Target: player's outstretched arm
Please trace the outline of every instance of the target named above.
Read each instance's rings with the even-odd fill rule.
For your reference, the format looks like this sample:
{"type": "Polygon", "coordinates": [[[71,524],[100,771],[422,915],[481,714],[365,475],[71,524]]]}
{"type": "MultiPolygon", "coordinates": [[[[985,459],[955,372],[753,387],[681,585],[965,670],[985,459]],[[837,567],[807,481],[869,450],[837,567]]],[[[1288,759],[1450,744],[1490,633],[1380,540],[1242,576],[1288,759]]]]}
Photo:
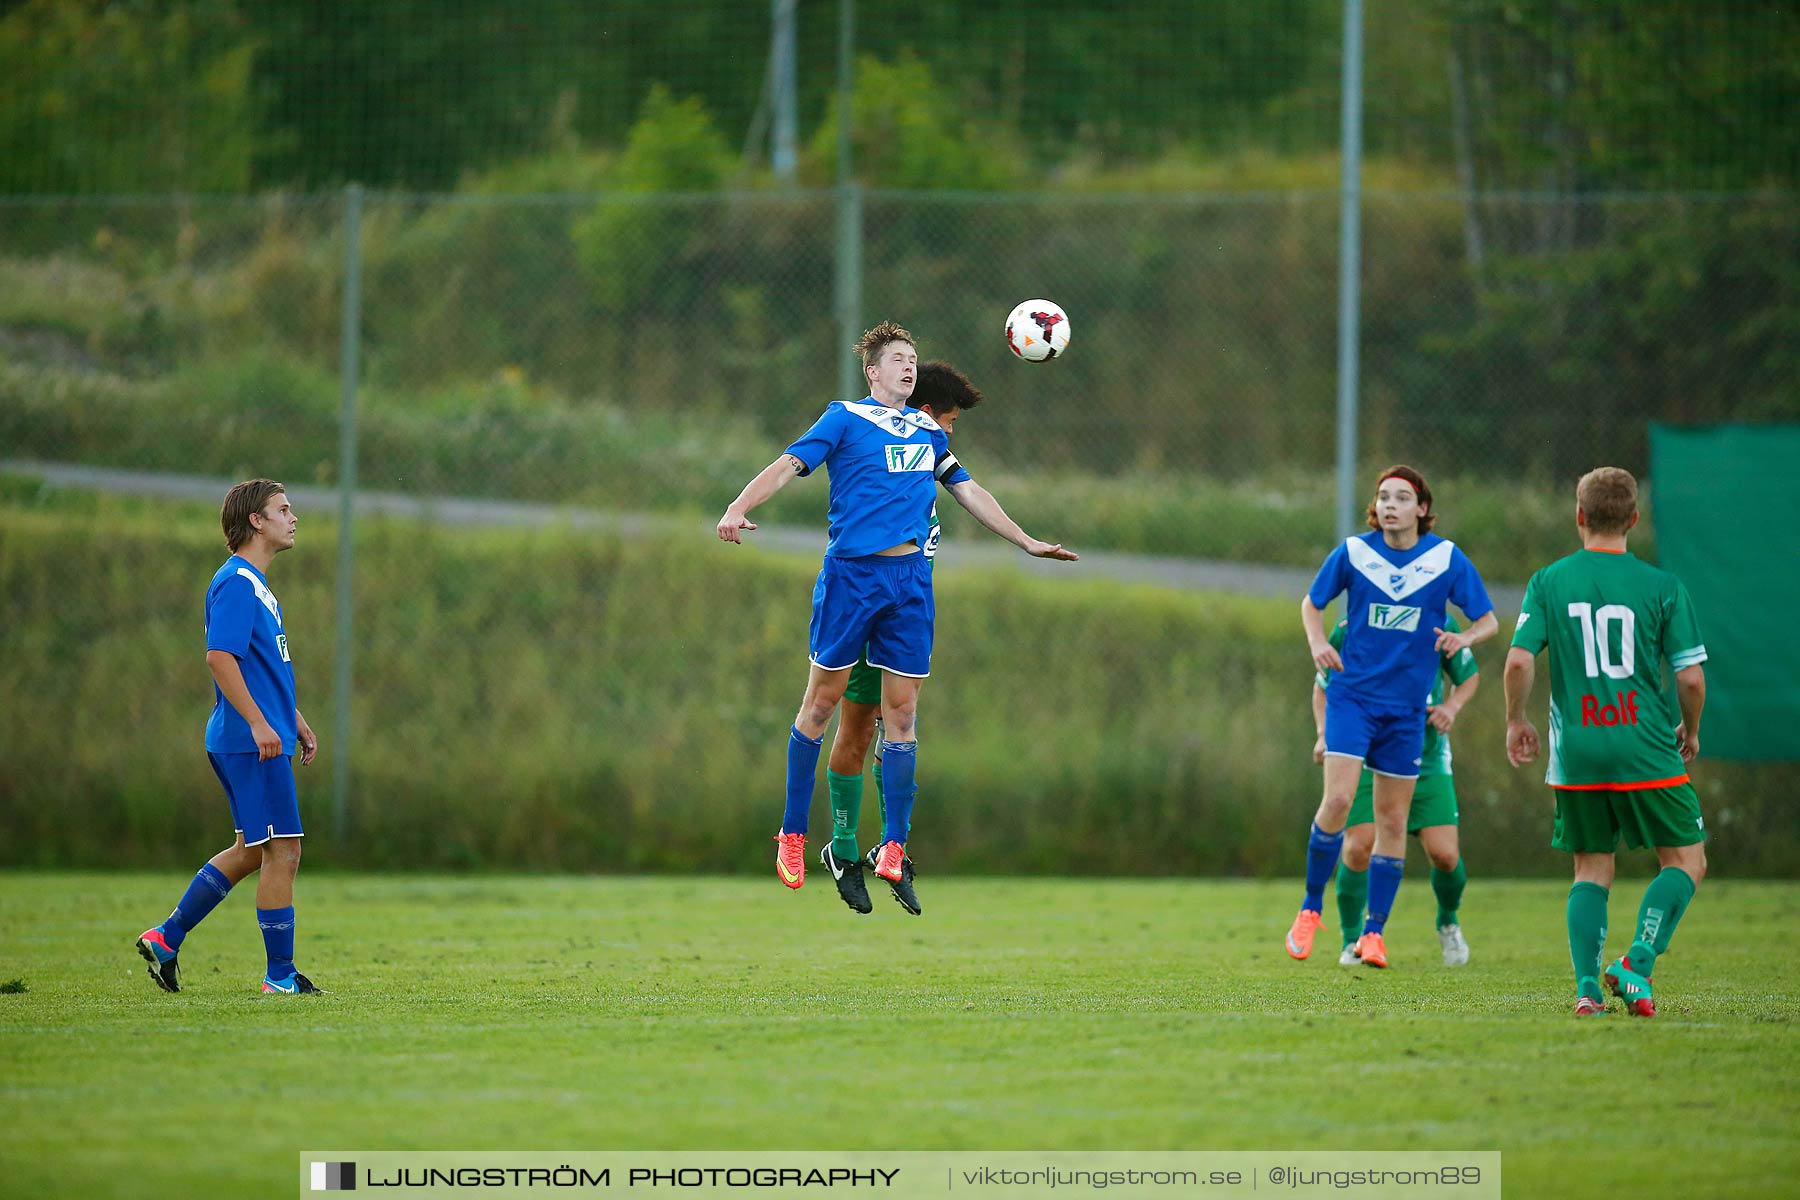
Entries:
{"type": "Polygon", "coordinates": [[[1677,746],[1684,763],[1691,763],[1699,754],[1699,729],[1701,713],[1705,699],[1706,686],[1703,667],[1696,664],[1679,670],[1675,673],[1677,696],[1681,714],[1681,723],[1677,730],[1677,746]]]}
{"type": "Polygon", "coordinates": [[[717,526],[717,534],[721,540],[741,544],[741,531],[754,530],[758,527],[747,519],[749,512],[775,495],[792,479],[805,471],[805,464],[794,455],[784,453],[752,479],[727,509],[717,526]]]}
{"type": "Polygon", "coordinates": [[[1535,654],[1521,647],[1510,648],[1504,669],[1503,680],[1507,716],[1506,749],[1509,762],[1515,768],[1534,761],[1539,751],[1539,737],[1535,728],[1526,716],[1525,711],[1535,680],[1535,654]]]}
{"type": "Polygon", "coordinates": [[[1343,662],[1336,648],[1332,646],[1324,629],[1322,611],[1313,604],[1310,594],[1302,598],[1301,611],[1302,621],[1313,663],[1321,670],[1343,671],[1343,662]]]}
{"type": "Polygon", "coordinates": [[[946,485],[958,503],[988,529],[1035,557],[1067,561],[1078,561],[1079,556],[1061,545],[1046,542],[1030,537],[1006,514],[997,500],[972,479],[946,485]]]}

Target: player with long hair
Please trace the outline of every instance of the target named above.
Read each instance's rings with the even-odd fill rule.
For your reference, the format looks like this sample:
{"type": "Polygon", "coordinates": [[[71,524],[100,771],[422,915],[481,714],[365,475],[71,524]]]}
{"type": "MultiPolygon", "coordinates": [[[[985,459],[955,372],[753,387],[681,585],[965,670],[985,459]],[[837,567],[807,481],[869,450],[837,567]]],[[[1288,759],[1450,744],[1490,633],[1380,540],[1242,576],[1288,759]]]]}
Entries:
{"type": "Polygon", "coordinates": [[[1300,608],[1313,664],[1321,671],[1339,672],[1325,698],[1324,792],[1309,833],[1304,900],[1286,938],[1287,953],[1298,960],[1308,957],[1321,920],[1324,888],[1339,863],[1347,820],[1365,762],[1371,771],[1375,838],[1369,862],[1367,912],[1355,950],[1366,966],[1388,967],[1384,930],[1403,876],[1407,820],[1423,757],[1428,702],[1443,654],[1453,655],[1493,635],[1498,629],[1493,607],[1477,570],[1458,546],[1431,531],[1437,516],[1430,487],[1417,469],[1400,464],[1381,472],[1367,515],[1370,532],[1348,538],[1326,558],[1300,608]],[[1323,611],[1339,594],[1347,594],[1343,652],[1334,648],[1323,626],[1323,611]],[[1472,623],[1462,632],[1445,629],[1448,603],[1454,603],[1472,623]]]}

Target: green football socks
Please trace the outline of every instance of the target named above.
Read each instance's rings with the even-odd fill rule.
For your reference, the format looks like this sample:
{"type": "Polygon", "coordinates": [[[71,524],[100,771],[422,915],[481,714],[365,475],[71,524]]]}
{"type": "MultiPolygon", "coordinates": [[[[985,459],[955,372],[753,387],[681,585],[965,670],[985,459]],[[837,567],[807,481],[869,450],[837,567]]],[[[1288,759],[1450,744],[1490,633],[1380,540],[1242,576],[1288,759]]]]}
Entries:
{"type": "Polygon", "coordinates": [[[1686,871],[1676,867],[1669,867],[1662,870],[1647,888],[1638,912],[1633,945],[1629,954],[1633,969],[1644,976],[1650,975],[1656,958],[1667,950],[1676,927],[1695,894],[1695,884],[1686,871]]]}
{"type": "Polygon", "coordinates": [[[1354,871],[1340,860],[1335,877],[1335,892],[1344,947],[1353,946],[1358,940],[1362,930],[1369,888],[1368,870],[1354,871]]]}
{"type": "Polygon", "coordinates": [[[862,774],[844,775],[827,768],[827,774],[832,813],[832,852],[840,861],[853,862],[859,854],[857,835],[863,789],[863,778],[862,774]]]}
{"type": "MultiPolygon", "coordinates": [[[[843,775],[827,768],[827,775],[833,818],[832,850],[836,857],[847,862],[855,859],[860,851],[857,840],[863,791],[863,775],[843,775]]],[[[882,795],[883,775],[881,759],[877,757],[874,764],[875,789],[880,810],[881,826],[885,827],[885,802],[882,795]]]]}
{"type": "Polygon", "coordinates": [[[1601,999],[1597,982],[1600,972],[1607,925],[1608,890],[1592,882],[1576,882],[1570,890],[1567,908],[1567,926],[1572,964],[1579,988],[1594,999],[1601,999]]]}
{"type": "Polygon", "coordinates": [[[1458,911],[1467,880],[1466,865],[1460,857],[1456,866],[1451,872],[1445,872],[1433,867],[1430,874],[1430,881],[1438,902],[1436,926],[1441,928],[1458,923],[1458,911]]]}

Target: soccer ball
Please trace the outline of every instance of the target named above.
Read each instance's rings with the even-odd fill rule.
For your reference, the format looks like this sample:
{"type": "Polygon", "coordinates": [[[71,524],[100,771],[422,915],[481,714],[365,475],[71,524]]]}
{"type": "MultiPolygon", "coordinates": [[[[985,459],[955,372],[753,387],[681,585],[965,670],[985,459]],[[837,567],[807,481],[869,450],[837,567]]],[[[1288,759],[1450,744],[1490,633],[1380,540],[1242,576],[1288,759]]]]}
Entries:
{"type": "Polygon", "coordinates": [[[1058,358],[1067,351],[1070,338],[1070,328],[1067,315],[1059,305],[1045,299],[1030,299],[1017,305],[1008,316],[1005,329],[1007,343],[1012,352],[1024,361],[1036,363],[1058,358]]]}

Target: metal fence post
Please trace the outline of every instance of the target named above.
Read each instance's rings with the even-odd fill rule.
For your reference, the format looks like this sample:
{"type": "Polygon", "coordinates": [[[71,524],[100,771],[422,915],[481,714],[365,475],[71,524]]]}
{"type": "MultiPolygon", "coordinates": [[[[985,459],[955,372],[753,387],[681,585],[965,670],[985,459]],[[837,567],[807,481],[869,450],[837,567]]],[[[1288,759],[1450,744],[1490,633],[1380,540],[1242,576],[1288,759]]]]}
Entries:
{"type": "Polygon", "coordinates": [[[360,185],[350,184],[344,194],[344,269],[340,364],[341,399],[339,465],[339,513],[334,686],[335,723],[333,757],[334,833],[339,841],[346,839],[349,827],[349,762],[350,758],[353,651],[353,526],[357,473],[357,429],[356,404],[359,367],[361,309],[361,222],[363,195],[360,185]]]}
{"type": "Polygon", "coordinates": [[[859,363],[848,353],[861,333],[862,283],[862,197],[852,171],[854,0],[839,0],[838,87],[838,178],[836,190],[836,229],[834,266],[834,295],[839,341],[836,354],[839,363],[838,398],[848,400],[860,399],[868,389],[859,363]]]}
{"type": "Polygon", "coordinates": [[[1345,0],[1342,75],[1341,135],[1341,216],[1340,223],[1337,421],[1337,490],[1338,538],[1347,538],[1357,531],[1356,491],[1360,272],[1360,167],[1363,87],[1362,68],[1362,0],[1345,0]]]}
{"type": "Polygon", "coordinates": [[[790,185],[794,182],[797,165],[796,0],[772,0],[772,33],[770,59],[770,96],[772,104],[771,171],[778,180],[790,185]]]}

